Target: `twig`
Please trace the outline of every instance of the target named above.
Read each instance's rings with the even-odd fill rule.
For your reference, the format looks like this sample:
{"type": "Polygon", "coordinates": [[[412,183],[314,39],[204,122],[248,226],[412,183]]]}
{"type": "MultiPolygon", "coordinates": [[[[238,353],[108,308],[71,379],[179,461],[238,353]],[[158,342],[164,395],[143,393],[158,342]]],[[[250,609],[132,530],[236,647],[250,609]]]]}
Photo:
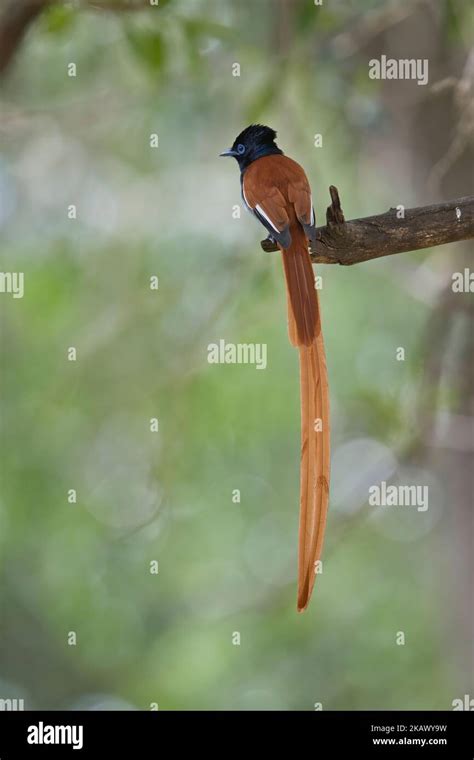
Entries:
{"type": "Polygon", "coordinates": [[[153,6],[150,4],[150,0],[83,0],[77,7],[89,8],[95,10],[114,12],[122,13],[124,12],[150,10],[156,9],[160,6],[153,6]]]}
{"type": "Polygon", "coordinates": [[[418,7],[428,0],[410,0],[403,4],[398,0],[392,0],[381,8],[376,8],[363,14],[360,20],[351,20],[351,28],[336,35],[330,43],[339,57],[349,57],[367,46],[374,38],[400,23],[414,14],[418,7]]]}
{"type": "Polygon", "coordinates": [[[474,130],[474,48],[472,48],[467,57],[461,78],[457,80],[451,77],[437,82],[431,89],[431,94],[437,95],[450,89],[453,93],[453,101],[458,114],[456,132],[453,140],[444,156],[442,156],[432,168],[427,180],[427,187],[435,192],[439,191],[441,181],[455,163],[461,157],[472,141],[474,130]]]}

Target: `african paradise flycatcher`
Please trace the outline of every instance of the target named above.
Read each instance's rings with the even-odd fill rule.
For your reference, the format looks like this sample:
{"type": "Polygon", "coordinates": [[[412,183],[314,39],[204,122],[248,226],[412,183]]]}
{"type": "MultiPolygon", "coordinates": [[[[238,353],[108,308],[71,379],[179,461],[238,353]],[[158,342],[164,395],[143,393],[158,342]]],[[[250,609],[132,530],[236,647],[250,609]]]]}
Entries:
{"type": "Polygon", "coordinates": [[[309,183],[303,168],[296,162],[284,155],[275,143],[276,133],[273,129],[259,124],[249,126],[239,134],[231,148],[219,155],[234,157],[239,164],[242,196],[245,205],[269,232],[269,239],[281,249],[287,290],[289,339],[298,348],[300,364],[301,416],[300,512],[297,609],[301,612],[307,608],[315,581],[316,563],[321,557],[329,498],[330,456],[329,399],[328,381],[318,299],[308,245],[316,239],[315,217],[309,183]]]}

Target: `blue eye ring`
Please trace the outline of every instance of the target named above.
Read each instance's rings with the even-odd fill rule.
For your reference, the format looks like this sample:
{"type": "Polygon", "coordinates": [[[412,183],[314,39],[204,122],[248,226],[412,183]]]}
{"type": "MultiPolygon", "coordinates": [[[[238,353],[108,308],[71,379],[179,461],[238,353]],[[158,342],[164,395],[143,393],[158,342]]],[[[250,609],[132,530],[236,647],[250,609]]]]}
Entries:
{"type": "Polygon", "coordinates": [[[244,154],[246,149],[245,146],[242,144],[238,144],[237,147],[237,153],[240,155],[244,154]]]}

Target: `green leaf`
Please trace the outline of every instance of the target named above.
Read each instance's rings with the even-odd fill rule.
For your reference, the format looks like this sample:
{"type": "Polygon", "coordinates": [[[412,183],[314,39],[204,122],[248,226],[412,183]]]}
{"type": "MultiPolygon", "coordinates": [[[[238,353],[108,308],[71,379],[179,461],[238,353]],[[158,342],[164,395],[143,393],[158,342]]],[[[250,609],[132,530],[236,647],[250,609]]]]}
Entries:
{"type": "Polygon", "coordinates": [[[150,69],[155,72],[161,70],[164,64],[166,56],[166,50],[164,41],[162,36],[159,32],[146,29],[139,29],[136,28],[125,31],[131,48],[138,59],[150,69]]]}
{"type": "Polygon", "coordinates": [[[55,34],[59,34],[65,31],[71,27],[77,17],[77,13],[74,8],[65,6],[53,6],[45,11],[42,21],[45,29],[48,33],[55,34]]]}
{"type": "Polygon", "coordinates": [[[187,33],[197,39],[204,37],[223,40],[231,37],[234,31],[229,27],[219,23],[206,19],[187,19],[183,19],[183,23],[186,27],[187,33]]]}

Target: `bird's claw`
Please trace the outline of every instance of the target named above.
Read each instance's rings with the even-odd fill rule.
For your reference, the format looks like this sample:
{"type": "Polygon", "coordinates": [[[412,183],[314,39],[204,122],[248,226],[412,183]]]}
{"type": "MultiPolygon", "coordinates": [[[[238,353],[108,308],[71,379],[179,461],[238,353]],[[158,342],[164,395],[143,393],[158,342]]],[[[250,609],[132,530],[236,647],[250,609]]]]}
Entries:
{"type": "Polygon", "coordinates": [[[274,252],[279,250],[277,243],[271,235],[268,236],[268,237],[261,241],[261,245],[262,249],[266,252],[274,252]]]}

